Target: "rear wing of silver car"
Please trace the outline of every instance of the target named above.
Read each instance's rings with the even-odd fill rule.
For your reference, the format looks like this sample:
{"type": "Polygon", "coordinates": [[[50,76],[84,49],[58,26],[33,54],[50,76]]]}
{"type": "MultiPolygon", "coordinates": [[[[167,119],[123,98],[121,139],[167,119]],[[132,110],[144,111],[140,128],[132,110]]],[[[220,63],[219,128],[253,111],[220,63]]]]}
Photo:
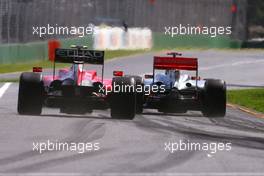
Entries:
{"type": "Polygon", "coordinates": [[[198,74],[198,59],[196,58],[182,57],[178,57],[177,55],[181,56],[182,54],[174,52],[170,53],[168,53],[168,55],[172,55],[172,57],[166,56],[154,56],[153,65],[153,82],[154,84],[155,76],[155,70],[178,70],[195,71],[196,73],[196,88],[197,90],[198,74]]]}

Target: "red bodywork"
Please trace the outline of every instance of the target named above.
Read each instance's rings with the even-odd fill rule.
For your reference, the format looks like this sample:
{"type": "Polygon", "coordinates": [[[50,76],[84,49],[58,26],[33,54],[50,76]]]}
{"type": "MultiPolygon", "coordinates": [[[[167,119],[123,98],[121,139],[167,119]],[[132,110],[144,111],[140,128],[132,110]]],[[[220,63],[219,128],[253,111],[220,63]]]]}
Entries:
{"type": "MultiPolygon", "coordinates": [[[[77,74],[78,72],[77,79],[77,83],[79,86],[82,85],[82,81],[83,83],[86,79],[87,80],[94,82],[101,82],[107,89],[111,89],[112,83],[112,79],[104,79],[102,83],[102,77],[98,77],[97,75],[97,71],[95,70],[83,70],[79,68],[77,74]]],[[[55,80],[63,80],[70,77],[72,70],[68,68],[63,68],[65,69],[59,69],[58,71],[58,75],[55,75],[53,78],[53,75],[49,75],[43,76],[44,87],[45,86],[49,86],[52,81],[55,80]]]]}

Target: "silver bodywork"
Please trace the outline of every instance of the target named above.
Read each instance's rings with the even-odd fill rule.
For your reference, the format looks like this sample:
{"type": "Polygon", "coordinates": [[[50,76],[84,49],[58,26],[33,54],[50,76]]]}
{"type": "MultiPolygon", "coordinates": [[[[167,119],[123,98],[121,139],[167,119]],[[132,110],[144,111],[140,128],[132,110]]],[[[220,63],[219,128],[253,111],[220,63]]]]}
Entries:
{"type": "MultiPolygon", "coordinates": [[[[181,74],[180,71],[165,71],[165,73],[157,73],[154,78],[154,84],[158,82],[160,82],[165,85],[165,88],[168,89],[175,88],[179,90],[187,89],[196,87],[196,80],[192,80],[190,75],[185,74],[181,74]]],[[[197,80],[197,87],[201,89],[203,89],[205,85],[205,80],[197,80]]],[[[145,85],[149,85],[153,84],[153,79],[151,78],[147,79],[144,79],[144,83],[145,85]]]]}

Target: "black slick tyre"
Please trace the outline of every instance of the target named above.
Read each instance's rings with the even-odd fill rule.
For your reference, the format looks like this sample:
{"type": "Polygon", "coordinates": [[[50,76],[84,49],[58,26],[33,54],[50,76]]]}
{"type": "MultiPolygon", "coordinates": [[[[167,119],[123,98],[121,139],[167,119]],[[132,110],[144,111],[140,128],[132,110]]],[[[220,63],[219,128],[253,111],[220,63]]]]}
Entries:
{"type": "Polygon", "coordinates": [[[19,84],[18,100],[17,109],[18,113],[22,115],[40,115],[42,111],[43,95],[44,90],[43,85],[43,83],[41,79],[41,74],[37,73],[26,72],[21,74],[19,84]]]}
{"type": "Polygon", "coordinates": [[[209,117],[224,117],[226,113],[226,84],[224,81],[216,79],[207,79],[205,83],[205,87],[203,97],[203,107],[202,112],[204,116],[209,117]]]}
{"type": "Polygon", "coordinates": [[[135,116],[136,110],[136,95],[135,91],[131,90],[131,86],[135,86],[135,82],[134,78],[128,77],[114,77],[112,81],[112,89],[114,89],[118,87],[121,89],[117,90],[113,90],[111,94],[110,104],[111,110],[111,117],[117,119],[128,119],[132,120],[135,116]]]}

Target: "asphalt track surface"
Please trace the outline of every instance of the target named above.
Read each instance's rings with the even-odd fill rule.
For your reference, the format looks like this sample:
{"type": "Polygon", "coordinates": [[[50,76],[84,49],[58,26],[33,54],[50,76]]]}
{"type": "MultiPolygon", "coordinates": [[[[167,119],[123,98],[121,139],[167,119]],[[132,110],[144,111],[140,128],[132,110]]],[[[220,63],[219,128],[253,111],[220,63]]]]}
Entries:
{"type": "MultiPolygon", "coordinates": [[[[41,116],[19,116],[16,110],[18,87],[17,83],[8,84],[0,82],[0,175],[15,175],[19,173],[35,175],[85,175],[98,173],[115,175],[127,173],[133,175],[137,175],[149,173],[149,175],[165,175],[165,173],[172,175],[226,175],[264,175],[264,119],[258,118],[246,113],[231,108],[227,109],[226,117],[210,119],[202,116],[200,112],[189,112],[185,114],[162,114],[152,110],[147,110],[141,115],[137,115],[133,121],[127,120],[115,120],[110,118],[109,111],[95,111],[91,114],[81,115],[74,115],[60,114],[58,109],[44,108],[41,116]],[[99,143],[100,149],[96,151],[88,151],[82,154],[75,151],[45,151],[41,153],[33,149],[33,143],[44,142],[48,140],[55,142],[78,143],[99,143]],[[215,150],[211,148],[207,150],[180,150],[172,152],[166,149],[165,144],[172,143],[180,143],[180,141],[187,143],[211,144],[216,143],[231,143],[231,150],[215,150]]],[[[199,57],[200,76],[208,78],[220,78],[226,80],[230,88],[239,88],[264,86],[264,51],[228,51],[198,50],[196,51],[186,51],[184,56],[199,57]]],[[[106,63],[106,75],[110,77],[113,70],[123,70],[128,74],[141,74],[152,71],[152,54],[144,54],[111,61],[106,63]]]]}

